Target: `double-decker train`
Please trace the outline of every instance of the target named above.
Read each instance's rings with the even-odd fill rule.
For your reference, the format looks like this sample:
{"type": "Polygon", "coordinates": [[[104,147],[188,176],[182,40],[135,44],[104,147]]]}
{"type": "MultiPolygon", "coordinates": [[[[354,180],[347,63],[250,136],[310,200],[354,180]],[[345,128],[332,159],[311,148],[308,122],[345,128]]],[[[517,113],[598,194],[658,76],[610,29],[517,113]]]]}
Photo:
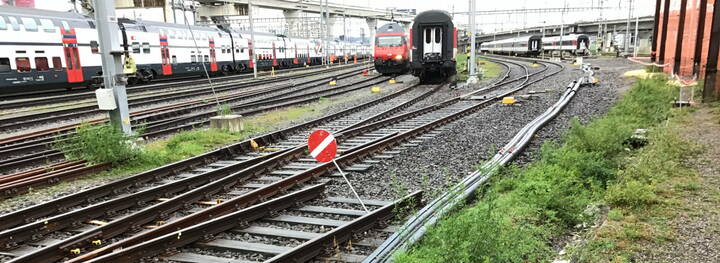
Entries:
{"type": "Polygon", "coordinates": [[[480,52],[510,55],[525,56],[536,56],[542,53],[547,53],[549,54],[561,52],[574,55],[590,55],[589,48],[590,41],[588,35],[578,34],[571,34],[563,36],[544,37],[533,35],[486,42],[480,44],[480,52]],[[562,43],[559,42],[562,37],[562,43]]]}
{"type": "MultiPolygon", "coordinates": [[[[321,63],[323,53],[321,41],[317,39],[301,39],[262,33],[255,33],[255,44],[250,41],[250,33],[226,28],[194,26],[124,19],[118,19],[119,33],[124,51],[123,58],[130,81],[148,81],[152,79],[188,75],[200,75],[206,68],[212,76],[250,70],[254,67],[261,69],[294,67],[321,63]],[[257,56],[257,66],[250,62],[254,51],[257,56]]],[[[101,59],[97,33],[94,19],[75,13],[51,11],[7,6],[0,6],[0,61],[0,94],[21,91],[88,86],[97,83],[102,83],[101,59]]],[[[336,62],[371,57],[370,46],[333,41],[327,44],[327,55],[331,61],[336,62]]]]}
{"type": "Polygon", "coordinates": [[[407,41],[407,37],[403,28],[399,23],[389,23],[382,26],[377,30],[374,47],[374,64],[377,71],[383,74],[401,74],[408,71],[409,63],[409,50],[407,41]]]}
{"type": "Polygon", "coordinates": [[[413,75],[419,77],[422,83],[434,81],[441,81],[456,75],[457,32],[449,13],[439,10],[430,10],[418,14],[414,19],[410,33],[411,58],[410,63],[410,68],[413,75]]]}

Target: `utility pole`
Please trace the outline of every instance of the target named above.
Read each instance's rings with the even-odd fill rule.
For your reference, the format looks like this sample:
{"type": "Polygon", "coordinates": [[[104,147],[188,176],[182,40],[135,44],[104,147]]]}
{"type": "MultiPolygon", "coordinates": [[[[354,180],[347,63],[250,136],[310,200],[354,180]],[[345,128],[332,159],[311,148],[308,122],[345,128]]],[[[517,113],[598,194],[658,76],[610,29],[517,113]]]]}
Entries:
{"type": "Polygon", "coordinates": [[[470,56],[468,65],[469,75],[467,80],[467,84],[474,84],[478,82],[476,67],[476,47],[475,49],[476,40],[475,33],[476,35],[475,14],[475,6],[476,0],[470,0],[470,13],[469,18],[471,38],[470,43],[471,41],[470,56]]]}
{"type": "Polygon", "coordinates": [[[632,6],[633,0],[628,0],[628,17],[626,23],[624,50],[625,54],[629,54],[629,47],[630,47],[629,43],[631,39],[630,36],[630,26],[632,15],[632,6]]]}
{"type": "MultiPolygon", "coordinates": [[[[325,30],[325,34],[326,42],[325,40],[326,45],[325,50],[325,54],[326,60],[329,60],[329,56],[328,49],[330,45],[330,34],[331,36],[330,27],[330,12],[328,0],[325,0],[325,13],[326,17],[325,30]]],[[[327,61],[326,65],[328,66],[330,65],[330,61],[327,61]]]]}
{"type": "Polygon", "coordinates": [[[122,55],[124,54],[118,32],[120,31],[115,13],[114,1],[94,0],[95,16],[95,20],[97,24],[97,31],[99,37],[102,65],[104,89],[112,89],[116,106],[116,109],[110,111],[110,119],[111,123],[121,129],[126,134],[132,134],[126,90],[125,86],[127,81],[123,69],[122,55]]]}
{"type": "MultiPolygon", "coordinates": [[[[633,57],[637,57],[639,44],[638,42],[639,36],[639,16],[636,16],[635,23],[634,43],[633,56],[633,57]]],[[[636,3],[637,5],[637,2],[636,3]]]]}
{"type": "Polygon", "coordinates": [[[253,22],[253,12],[252,1],[248,0],[248,14],[250,29],[251,41],[252,47],[247,47],[252,51],[252,55],[251,59],[253,64],[253,78],[256,79],[257,77],[257,69],[258,65],[257,65],[255,45],[255,38],[253,22]]]}
{"type": "Polygon", "coordinates": [[[324,15],[325,9],[323,1],[324,0],[320,0],[320,38],[319,36],[322,51],[321,54],[322,58],[321,59],[321,64],[324,65],[326,64],[325,51],[326,53],[325,40],[325,32],[324,34],[325,28],[325,22],[326,24],[325,17],[325,13],[324,15]]]}
{"type": "Polygon", "coordinates": [[[565,9],[567,6],[567,0],[564,0],[563,5],[563,9],[561,13],[561,18],[560,37],[559,39],[560,43],[560,58],[562,61],[563,55],[563,49],[562,51],[563,43],[564,25],[564,19],[565,9]]]}

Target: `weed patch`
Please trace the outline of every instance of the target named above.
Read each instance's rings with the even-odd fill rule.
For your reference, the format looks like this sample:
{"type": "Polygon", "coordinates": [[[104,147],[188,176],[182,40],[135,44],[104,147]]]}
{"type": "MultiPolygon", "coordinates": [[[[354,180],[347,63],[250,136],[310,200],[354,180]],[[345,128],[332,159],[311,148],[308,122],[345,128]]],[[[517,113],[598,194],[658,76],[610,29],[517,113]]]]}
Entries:
{"type": "Polygon", "coordinates": [[[106,163],[107,162],[115,164],[138,156],[141,152],[133,143],[137,137],[124,134],[121,129],[110,124],[102,124],[92,125],[88,123],[82,123],[75,129],[75,133],[64,136],[60,136],[53,145],[54,148],[64,153],[66,158],[70,160],[84,160],[92,164],[106,163]]]}
{"type": "MultiPolygon", "coordinates": [[[[584,262],[609,261],[623,261],[633,254],[628,252],[637,241],[672,238],[668,231],[655,226],[669,219],[668,215],[651,219],[643,217],[641,211],[658,212],[665,203],[663,189],[668,189],[663,184],[669,177],[690,176],[689,172],[681,172],[683,159],[691,150],[662,124],[676,114],[670,103],[676,91],[662,79],[641,80],[620,99],[605,116],[583,126],[575,119],[569,130],[562,138],[563,143],[549,142],[544,143],[538,160],[524,168],[511,168],[491,180],[491,184],[480,196],[479,201],[445,218],[430,230],[418,245],[396,256],[397,262],[546,262],[555,256],[552,246],[555,239],[597,218],[600,205],[608,204],[613,207],[608,214],[608,226],[597,233],[577,257],[584,262]],[[634,151],[626,142],[638,128],[650,129],[649,145],[634,151]]],[[[685,189],[694,187],[685,184],[685,189]]]]}

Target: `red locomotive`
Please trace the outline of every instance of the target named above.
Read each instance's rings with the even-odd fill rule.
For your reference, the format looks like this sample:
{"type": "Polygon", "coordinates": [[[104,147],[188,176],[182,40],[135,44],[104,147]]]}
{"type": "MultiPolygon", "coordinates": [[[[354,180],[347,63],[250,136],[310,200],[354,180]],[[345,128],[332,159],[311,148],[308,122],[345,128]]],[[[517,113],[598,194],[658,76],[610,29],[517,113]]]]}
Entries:
{"type": "Polygon", "coordinates": [[[397,23],[389,23],[380,27],[377,31],[374,48],[374,61],[375,69],[384,75],[395,74],[402,74],[407,72],[409,68],[409,52],[407,40],[407,36],[402,26],[397,23]]]}

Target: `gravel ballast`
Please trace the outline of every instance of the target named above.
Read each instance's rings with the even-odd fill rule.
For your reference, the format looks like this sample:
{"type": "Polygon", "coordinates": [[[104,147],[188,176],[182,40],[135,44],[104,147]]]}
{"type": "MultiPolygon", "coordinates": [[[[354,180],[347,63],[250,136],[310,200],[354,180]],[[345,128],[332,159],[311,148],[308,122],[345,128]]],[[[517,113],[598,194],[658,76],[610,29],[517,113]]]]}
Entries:
{"type": "MultiPolygon", "coordinates": [[[[566,64],[566,70],[531,86],[518,93],[523,94],[533,90],[551,90],[513,106],[505,106],[498,103],[470,115],[447,126],[433,139],[424,140],[419,146],[404,150],[391,159],[384,159],[364,173],[351,173],[350,177],[361,197],[372,199],[394,199],[407,192],[418,190],[425,190],[424,198],[426,201],[475,170],[476,166],[489,158],[525,125],[557,101],[561,93],[571,81],[576,80],[582,73],[578,67],[566,64]]],[[[601,68],[595,75],[603,81],[594,87],[583,87],[558,117],[538,132],[537,138],[514,163],[522,165],[532,160],[536,155],[540,144],[547,139],[557,139],[569,127],[571,118],[577,118],[582,122],[586,122],[596,116],[603,114],[617,98],[617,90],[623,88],[626,83],[615,80],[631,66],[622,61],[611,59],[599,59],[590,61],[593,65],[601,68]]],[[[331,188],[332,193],[349,197],[353,194],[346,188],[331,188]]]]}

